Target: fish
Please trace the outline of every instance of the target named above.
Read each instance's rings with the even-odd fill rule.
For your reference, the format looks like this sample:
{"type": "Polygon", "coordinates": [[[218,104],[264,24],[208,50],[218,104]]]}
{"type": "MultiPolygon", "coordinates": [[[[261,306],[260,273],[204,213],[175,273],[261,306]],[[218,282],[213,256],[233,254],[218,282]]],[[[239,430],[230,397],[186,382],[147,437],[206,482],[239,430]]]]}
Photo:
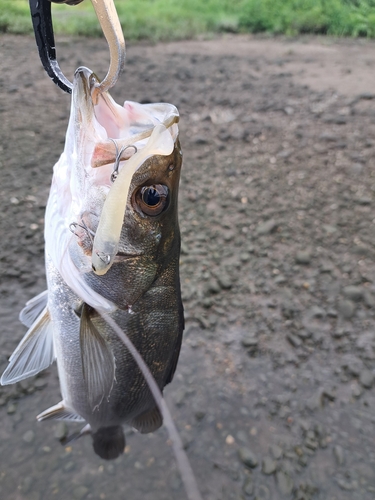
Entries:
{"type": "Polygon", "coordinates": [[[175,106],[167,103],[143,104],[127,101],[121,107],[106,90],[93,100],[92,94],[99,80],[89,68],[79,67],[74,75],[70,116],[63,153],[55,166],[45,217],[45,253],[47,290],[30,300],[20,314],[20,319],[29,329],[9,359],[9,363],[1,378],[1,384],[11,384],[40,372],[56,360],[62,400],[37,416],[38,421],[55,419],[85,423],[81,434],[91,433],[95,453],[104,459],[115,459],[123,452],[125,445],[123,426],[130,425],[141,433],[153,432],[163,424],[162,416],[137,364],[123,343],[103,318],[104,313],[115,321],[132,342],[148,366],[160,390],[172,381],[179,357],[184,327],[179,272],[180,236],[178,217],[178,193],[182,159],[178,125],[179,113],[175,106]]]}

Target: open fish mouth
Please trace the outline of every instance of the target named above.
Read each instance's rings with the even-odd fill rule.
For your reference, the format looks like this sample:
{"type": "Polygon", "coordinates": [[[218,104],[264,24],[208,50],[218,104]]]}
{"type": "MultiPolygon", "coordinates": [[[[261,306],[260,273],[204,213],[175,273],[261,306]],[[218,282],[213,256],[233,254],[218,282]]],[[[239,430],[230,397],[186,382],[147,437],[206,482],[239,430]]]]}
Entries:
{"type": "Polygon", "coordinates": [[[87,130],[91,130],[93,139],[88,142],[90,150],[85,152],[84,157],[88,159],[90,177],[97,183],[108,188],[101,212],[93,243],[92,258],[92,269],[96,275],[105,275],[116,259],[129,191],[133,175],[148,158],[157,155],[168,156],[172,154],[178,134],[179,114],[175,106],[167,103],[143,104],[127,101],[121,106],[114,101],[108,92],[97,95],[93,101],[92,94],[97,84],[97,77],[86,68],[80,68],[76,71],[73,89],[73,101],[76,106],[77,119],[86,125],[82,128],[87,137],[87,130]]]}
{"type": "Polygon", "coordinates": [[[131,157],[137,150],[144,147],[156,126],[162,124],[170,131],[173,141],[177,139],[178,131],[179,113],[174,105],[167,103],[159,103],[141,104],[126,100],[122,106],[117,104],[107,91],[98,95],[94,103],[91,95],[98,81],[96,76],[89,68],[81,67],[76,70],[73,86],[72,110],[76,123],[80,123],[80,128],[86,136],[91,135],[89,142],[92,150],[88,151],[90,167],[95,169],[104,165],[113,164],[121,151],[120,160],[124,161],[131,157]]]}

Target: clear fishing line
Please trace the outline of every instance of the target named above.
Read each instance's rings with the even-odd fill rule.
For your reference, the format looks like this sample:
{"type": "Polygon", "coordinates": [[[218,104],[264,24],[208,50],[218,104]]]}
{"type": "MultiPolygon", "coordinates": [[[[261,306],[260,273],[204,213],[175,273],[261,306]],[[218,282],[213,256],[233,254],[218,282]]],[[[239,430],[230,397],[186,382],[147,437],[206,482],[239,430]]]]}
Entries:
{"type": "Polygon", "coordinates": [[[185,453],[181,439],[170,412],[159,388],[154,378],[145,362],[134,345],[129,338],[112,318],[108,314],[97,311],[123,342],[137,363],[149,387],[157,405],[163,417],[164,423],[172,442],[172,447],[188,499],[189,500],[203,500],[198,487],[195,476],[186,453],[185,453]]]}

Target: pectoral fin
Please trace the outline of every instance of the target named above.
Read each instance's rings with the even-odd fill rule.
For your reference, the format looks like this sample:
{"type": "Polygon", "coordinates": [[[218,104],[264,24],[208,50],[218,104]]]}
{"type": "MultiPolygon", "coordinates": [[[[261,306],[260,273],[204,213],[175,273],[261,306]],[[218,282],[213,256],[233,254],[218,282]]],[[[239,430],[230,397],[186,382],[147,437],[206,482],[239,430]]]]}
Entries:
{"type": "Polygon", "coordinates": [[[54,361],[55,357],[53,343],[53,331],[48,310],[45,308],[43,311],[32,325],[11,356],[9,360],[9,364],[1,378],[1,384],[5,385],[14,383],[36,374],[49,366],[54,361]]]}
{"type": "Polygon", "coordinates": [[[109,345],[93,323],[92,318],[93,314],[95,314],[95,310],[86,304],[84,304],[81,312],[80,335],[81,354],[83,369],[83,375],[85,380],[87,391],[89,404],[92,410],[99,406],[104,398],[108,398],[112,388],[115,376],[115,358],[109,345]]]}
{"type": "Polygon", "coordinates": [[[48,289],[39,294],[28,301],[25,306],[21,311],[19,315],[20,320],[26,327],[30,328],[31,326],[42,312],[45,307],[46,309],[48,298],[48,289]]]}
{"type": "Polygon", "coordinates": [[[63,420],[79,422],[84,422],[85,420],[68,407],[67,407],[63,401],[62,401],[57,404],[53,406],[41,413],[36,417],[38,421],[51,420],[63,420]]]}

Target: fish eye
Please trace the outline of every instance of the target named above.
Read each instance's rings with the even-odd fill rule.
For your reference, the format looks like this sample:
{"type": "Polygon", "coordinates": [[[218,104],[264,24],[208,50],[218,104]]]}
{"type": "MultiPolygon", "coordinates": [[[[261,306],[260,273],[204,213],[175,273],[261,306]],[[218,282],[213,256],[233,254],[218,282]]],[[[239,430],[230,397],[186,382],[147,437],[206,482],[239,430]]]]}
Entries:
{"type": "Polygon", "coordinates": [[[154,185],[144,186],[139,189],[138,190],[135,196],[135,201],[140,210],[146,214],[150,216],[156,216],[163,212],[168,206],[169,200],[169,195],[168,186],[158,184],[154,185]]]}

